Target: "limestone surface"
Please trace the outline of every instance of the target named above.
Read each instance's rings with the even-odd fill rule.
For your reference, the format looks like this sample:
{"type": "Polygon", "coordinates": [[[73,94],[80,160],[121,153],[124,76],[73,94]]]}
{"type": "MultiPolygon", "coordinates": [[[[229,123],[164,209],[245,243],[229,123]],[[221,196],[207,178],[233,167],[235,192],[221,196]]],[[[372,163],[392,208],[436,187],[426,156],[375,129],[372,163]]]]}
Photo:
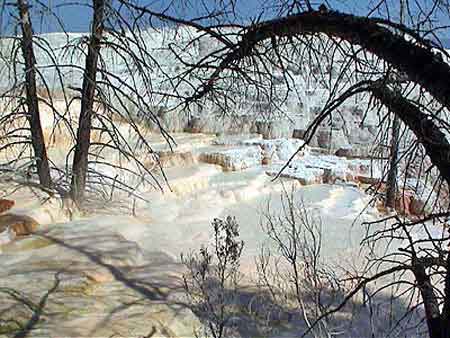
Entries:
{"type": "Polygon", "coordinates": [[[155,252],[145,252],[136,244],[111,231],[93,226],[87,222],[80,222],[52,227],[49,231],[35,234],[22,241],[13,242],[6,246],[0,260],[0,311],[3,315],[0,324],[0,334],[14,335],[26,333],[28,337],[59,336],[75,337],[144,336],[151,333],[155,336],[184,337],[193,336],[194,329],[200,325],[199,321],[188,307],[182,303],[179,274],[180,268],[169,256],[155,252]]]}

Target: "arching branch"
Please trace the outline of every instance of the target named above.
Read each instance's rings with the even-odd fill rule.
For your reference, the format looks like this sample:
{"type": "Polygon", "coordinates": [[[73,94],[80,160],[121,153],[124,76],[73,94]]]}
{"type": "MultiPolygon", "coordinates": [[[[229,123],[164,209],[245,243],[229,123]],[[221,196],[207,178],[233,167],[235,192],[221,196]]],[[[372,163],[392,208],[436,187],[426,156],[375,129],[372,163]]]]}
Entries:
{"type": "MultiPolygon", "coordinates": [[[[367,51],[372,53],[407,74],[410,80],[419,84],[444,106],[450,109],[450,66],[434,53],[424,41],[411,42],[393,31],[379,24],[379,20],[331,11],[314,11],[299,14],[264,22],[251,26],[242,35],[240,40],[223,58],[206,83],[191,97],[190,101],[198,100],[214,90],[214,82],[220,78],[221,73],[234,67],[242,60],[251,56],[256,52],[257,46],[260,42],[277,37],[292,37],[301,35],[322,33],[335,38],[339,38],[351,44],[360,46],[367,51]]],[[[405,124],[410,128],[423,145],[432,162],[439,170],[444,179],[450,184],[450,145],[445,136],[429,115],[427,115],[401,95],[395,93],[380,82],[372,82],[365,87],[385,106],[400,117],[405,124]]]]}
{"type": "Polygon", "coordinates": [[[419,141],[424,147],[431,161],[437,168],[444,179],[450,184],[450,144],[445,135],[440,129],[431,116],[424,113],[415,105],[405,98],[386,87],[379,82],[375,82],[370,86],[370,90],[375,98],[377,99],[391,111],[396,114],[415,135],[419,141]]]}
{"type": "Polygon", "coordinates": [[[312,11],[263,22],[249,27],[240,40],[228,53],[217,68],[206,85],[198,92],[194,99],[199,99],[209,92],[212,88],[210,84],[214,82],[225,69],[229,69],[234,63],[252,55],[258,43],[276,37],[291,37],[300,35],[322,33],[346,41],[351,44],[360,46],[407,74],[410,79],[424,87],[428,92],[450,110],[450,87],[447,82],[450,77],[450,66],[439,56],[430,49],[425,41],[409,41],[384,26],[379,24],[379,20],[331,11],[312,11]]]}

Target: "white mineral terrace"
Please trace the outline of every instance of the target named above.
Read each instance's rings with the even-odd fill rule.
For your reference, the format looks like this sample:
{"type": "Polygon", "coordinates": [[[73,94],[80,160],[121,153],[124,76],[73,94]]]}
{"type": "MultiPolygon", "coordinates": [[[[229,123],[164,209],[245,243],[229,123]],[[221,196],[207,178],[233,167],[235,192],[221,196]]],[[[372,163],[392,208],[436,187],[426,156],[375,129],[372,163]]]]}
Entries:
{"type": "MultiPolygon", "coordinates": [[[[1,233],[0,286],[18,288],[38,303],[59,279],[57,291],[49,296],[44,320],[35,325],[31,336],[59,335],[68,336],[109,336],[113,334],[135,336],[148,334],[154,326],[157,334],[183,337],[192,336],[193,328],[199,325],[198,318],[187,308],[179,305],[182,298],[180,274],[184,269],[179,263],[181,253],[188,253],[211,244],[213,234],[210,222],[217,217],[235,216],[240,226],[240,236],[245,244],[241,265],[247,281],[251,281],[255,272],[254,260],[267,239],[260,225],[261,213],[267,210],[268,202],[272,213],[281,213],[280,193],[295,184],[297,200],[303,199],[306,207],[321,215],[323,240],[322,257],[331,265],[348,267],[360,264],[360,242],[367,232],[361,222],[377,219],[380,215],[376,209],[368,204],[371,198],[358,185],[356,177],[375,178],[380,177],[380,168],[370,168],[370,161],[332,156],[308,147],[298,155],[279,178],[275,179],[281,168],[303,142],[297,139],[262,140],[259,135],[221,136],[202,134],[176,133],[172,135],[177,144],[172,154],[162,136],[153,133],[148,135],[148,141],[160,156],[169,186],[164,186],[164,193],[148,186],[136,190],[146,201],[136,203],[135,215],[132,214],[132,199],[124,195],[106,204],[99,202],[88,205],[88,213],[82,215],[56,198],[47,199],[44,193],[34,193],[28,188],[18,190],[6,197],[17,202],[10,212],[31,216],[40,223],[39,234],[7,244],[10,233],[1,233]],[[323,184],[326,174],[334,184],[323,184]]],[[[64,165],[64,153],[70,143],[63,134],[59,134],[49,148],[49,154],[56,165],[64,165]]],[[[357,321],[355,334],[364,331],[367,319],[365,309],[357,321]]],[[[261,335],[259,323],[252,328],[248,322],[248,336],[261,335]]],[[[4,179],[0,187],[6,192],[11,192],[13,186],[4,179]]],[[[25,310],[19,307],[13,315],[18,318],[27,318],[25,310]]],[[[1,301],[4,306],[13,305],[11,297],[1,301]]],[[[381,321],[376,326],[382,331],[385,324],[381,321]]],[[[274,331],[268,335],[276,337],[281,333],[274,331]]],[[[293,335],[285,326],[286,336],[293,335]]],[[[110,156],[110,162],[115,163],[115,156],[110,156]]],[[[242,297],[246,307],[247,298],[242,297]]]]}

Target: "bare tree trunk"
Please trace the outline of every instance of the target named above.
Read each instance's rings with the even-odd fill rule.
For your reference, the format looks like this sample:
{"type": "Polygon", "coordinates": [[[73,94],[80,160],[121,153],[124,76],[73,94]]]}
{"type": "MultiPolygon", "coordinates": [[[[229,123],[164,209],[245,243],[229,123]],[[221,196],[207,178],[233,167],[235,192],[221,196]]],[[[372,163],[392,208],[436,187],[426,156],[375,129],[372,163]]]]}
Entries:
{"type": "Polygon", "coordinates": [[[20,23],[22,31],[21,46],[25,64],[26,92],[26,103],[28,108],[27,117],[31,129],[32,143],[40,184],[46,188],[51,188],[51,179],[47,154],[42,128],[40,120],[39,103],[37,95],[35,62],[36,63],[33,47],[33,35],[32,26],[29,13],[29,6],[26,0],[18,0],[17,2],[20,18],[20,23]]]}
{"type": "Polygon", "coordinates": [[[416,106],[402,96],[397,92],[389,89],[381,83],[375,84],[368,88],[376,99],[377,99],[390,110],[399,117],[399,118],[415,135],[424,147],[426,152],[434,166],[439,170],[440,174],[445,181],[450,185],[450,144],[447,139],[445,134],[441,130],[428,115],[424,113],[416,106]]]}
{"type": "MultiPolygon", "coordinates": [[[[390,163],[387,184],[386,201],[385,205],[388,207],[395,208],[395,203],[397,188],[397,166],[399,146],[399,134],[400,124],[398,116],[394,114],[394,118],[392,128],[391,152],[390,157],[390,163]]],[[[404,0],[400,0],[400,24],[404,25],[405,2],[404,0]]],[[[398,87],[402,86],[398,83],[398,87]]]]}
{"type": "Polygon", "coordinates": [[[447,331],[445,327],[442,326],[441,318],[439,310],[439,307],[434,289],[431,282],[430,276],[426,274],[425,269],[422,265],[416,263],[413,266],[413,272],[417,282],[417,285],[421,293],[424,305],[427,325],[430,338],[444,338],[447,336],[445,332],[447,331]]]}
{"type": "Polygon", "coordinates": [[[386,201],[385,205],[388,207],[395,208],[395,204],[397,189],[397,172],[398,150],[400,122],[398,116],[394,115],[393,119],[391,144],[390,151],[390,162],[387,183],[386,201]]]}
{"type": "Polygon", "coordinates": [[[105,0],[93,0],[93,8],[94,12],[91,33],[88,48],[88,53],[83,77],[81,106],[75,151],[72,169],[71,194],[73,199],[78,202],[81,202],[84,196],[88,165],[88,155],[90,144],[90,138],[92,123],[92,115],[96,86],[97,64],[101,47],[101,41],[104,29],[104,24],[105,0]]]}
{"type": "Polygon", "coordinates": [[[441,314],[441,323],[442,327],[446,329],[444,333],[442,338],[450,338],[450,254],[447,253],[446,262],[445,286],[444,289],[444,303],[441,314]]]}

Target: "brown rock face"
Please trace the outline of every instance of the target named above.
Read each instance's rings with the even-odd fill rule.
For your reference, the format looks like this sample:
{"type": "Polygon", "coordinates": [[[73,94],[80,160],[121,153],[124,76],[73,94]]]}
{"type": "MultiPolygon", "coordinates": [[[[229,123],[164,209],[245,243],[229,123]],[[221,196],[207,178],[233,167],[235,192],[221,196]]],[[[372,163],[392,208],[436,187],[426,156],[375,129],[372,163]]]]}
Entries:
{"type": "Polygon", "coordinates": [[[411,206],[412,196],[409,192],[405,192],[398,196],[396,197],[395,204],[395,208],[400,215],[408,216],[412,216],[413,214],[411,211],[411,206]]]}
{"type": "Polygon", "coordinates": [[[355,178],[358,183],[364,184],[375,185],[380,183],[380,179],[376,178],[366,177],[368,176],[357,175],[355,178]]]}
{"type": "Polygon", "coordinates": [[[36,231],[39,225],[38,222],[31,217],[23,215],[8,214],[0,215],[0,232],[4,231],[9,227],[17,236],[21,236],[28,235],[36,231]]]}
{"type": "Polygon", "coordinates": [[[0,199],[0,214],[10,209],[15,205],[15,201],[6,199],[0,199]]]}
{"type": "MultiPolygon", "coordinates": [[[[421,217],[427,214],[426,207],[426,203],[417,197],[413,191],[409,190],[403,191],[398,191],[395,199],[395,209],[399,215],[405,216],[410,218],[421,217]]],[[[385,200],[377,200],[376,207],[380,213],[388,213],[388,208],[385,207],[385,200]]],[[[379,186],[378,192],[385,193],[387,189],[386,185],[384,183],[379,186]]]]}
{"type": "Polygon", "coordinates": [[[423,216],[425,213],[426,215],[426,203],[423,201],[414,197],[411,200],[410,206],[410,210],[413,215],[418,216],[423,216]]]}
{"type": "Polygon", "coordinates": [[[396,208],[399,208],[399,212],[404,215],[412,217],[420,217],[426,215],[426,206],[425,202],[419,199],[411,192],[407,192],[404,197],[402,196],[398,197],[396,203],[396,208]]]}
{"type": "Polygon", "coordinates": [[[264,156],[262,159],[262,165],[270,165],[271,163],[271,159],[270,157],[264,156]]]}
{"type": "Polygon", "coordinates": [[[162,151],[158,153],[160,162],[163,168],[167,168],[177,166],[187,166],[191,165],[195,163],[195,160],[191,152],[178,152],[166,151],[162,151]]]}
{"type": "Polygon", "coordinates": [[[378,200],[375,205],[375,206],[378,211],[379,212],[383,214],[386,214],[388,211],[385,205],[384,201],[380,200],[378,200]]]}

